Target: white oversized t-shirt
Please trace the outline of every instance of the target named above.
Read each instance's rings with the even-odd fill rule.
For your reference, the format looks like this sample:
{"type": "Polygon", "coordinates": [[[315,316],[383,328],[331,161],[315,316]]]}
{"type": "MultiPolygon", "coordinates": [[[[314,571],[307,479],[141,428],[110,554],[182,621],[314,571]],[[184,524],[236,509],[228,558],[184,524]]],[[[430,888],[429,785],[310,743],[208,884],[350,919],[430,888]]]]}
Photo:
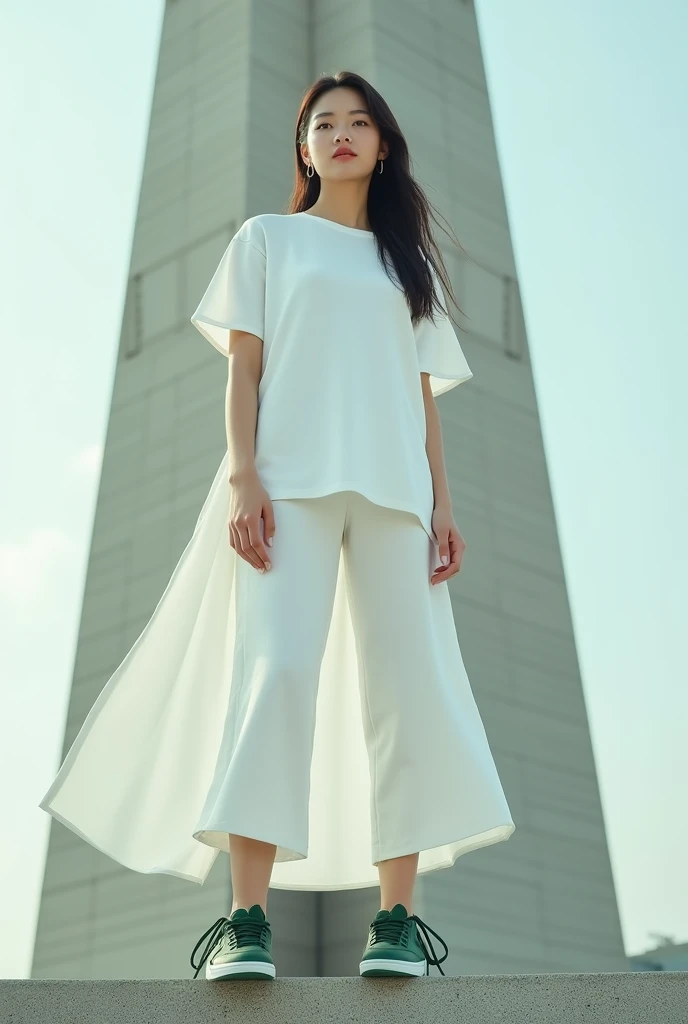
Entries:
{"type": "MultiPolygon", "coordinates": [[[[435,313],[437,324],[426,318],[414,327],[403,291],[389,277],[378,256],[374,233],[340,224],[303,211],[295,214],[264,213],[247,219],[232,238],[190,322],[226,357],[231,329],[247,331],[264,340],[255,449],[255,468],[271,499],[319,496],[342,490],[356,490],[378,504],[416,513],[432,541],[436,542],[431,522],[434,504],[432,478],[425,448],[426,424],[420,372],[429,371],[432,393],[438,395],[473,377],[448,315],[435,313]]],[[[444,294],[433,270],[439,297],[444,294]]]]}

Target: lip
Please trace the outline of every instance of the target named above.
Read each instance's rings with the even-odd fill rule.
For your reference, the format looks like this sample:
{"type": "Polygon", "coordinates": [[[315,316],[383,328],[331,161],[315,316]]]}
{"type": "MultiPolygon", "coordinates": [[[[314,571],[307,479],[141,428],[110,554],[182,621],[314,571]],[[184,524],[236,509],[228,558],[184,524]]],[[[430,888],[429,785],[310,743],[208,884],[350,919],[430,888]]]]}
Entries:
{"type": "Polygon", "coordinates": [[[333,154],[333,158],[348,157],[353,157],[357,155],[350,151],[344,151],[342,152],[333,154]]]}

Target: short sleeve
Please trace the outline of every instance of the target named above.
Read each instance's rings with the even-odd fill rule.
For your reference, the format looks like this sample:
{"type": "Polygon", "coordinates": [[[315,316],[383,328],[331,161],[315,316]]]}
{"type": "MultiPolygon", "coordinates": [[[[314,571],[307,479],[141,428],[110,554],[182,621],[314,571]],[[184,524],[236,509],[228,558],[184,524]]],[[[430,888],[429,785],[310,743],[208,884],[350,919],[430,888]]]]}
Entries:
{"type": "Polygon", "coordinates": [[[256,232],[251,230],[251,221],[246,221],[233,237],[222,256],[218,266],[191,320],[194,325],[209,342],[225,356],[229,354],[229,329],[246,331],[264,339],[265,309],[266,254],[260,246],[256,232]]]}
{"type": "MultiPolygon", "coordinates": [[[[451,321],[447,313],[435,311],[436,324],[428,318],[422,319],[414,328],[419,366],[419,372],[428,372],[430,376],[430,384],[433,396],[437,396],[472,378],[473,374],[469,367],[451,321]]],[[[446,302],[441,284],[433,268],[432,273],[438,294],[446,308],[446,302]]]]}

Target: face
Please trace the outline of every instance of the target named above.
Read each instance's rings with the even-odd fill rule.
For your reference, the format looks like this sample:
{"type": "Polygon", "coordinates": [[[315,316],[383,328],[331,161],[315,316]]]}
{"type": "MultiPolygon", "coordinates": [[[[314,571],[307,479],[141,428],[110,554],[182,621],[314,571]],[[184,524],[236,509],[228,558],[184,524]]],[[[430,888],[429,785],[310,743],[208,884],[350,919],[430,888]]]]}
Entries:
{"type": "Polygon", "coordinates": [[[366,101],[361,93],[348,87],[338,87],[321,94],[315,102],[308,129],[307,142],[301,146],[301,154],[305,164],[312,163],[316,172],[323,179],[341,180],[368,177],[375,171],[378,160],[386,156],[387,148],[381,140],[379,131],[368,111],[366,101]],[[348,147],[357,155],[333,157],[338,147],[348,147]]]}

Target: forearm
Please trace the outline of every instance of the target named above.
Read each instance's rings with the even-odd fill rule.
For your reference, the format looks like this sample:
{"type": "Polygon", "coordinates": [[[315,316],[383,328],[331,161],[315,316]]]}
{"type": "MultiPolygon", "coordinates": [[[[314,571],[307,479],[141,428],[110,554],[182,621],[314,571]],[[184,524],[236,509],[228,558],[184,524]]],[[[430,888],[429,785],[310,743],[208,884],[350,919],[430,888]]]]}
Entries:
{"type": "Polygon", "coordinates": [[[255,377],[241,360],[230,358],[228,378],[225,400],[225,420],[228,455],[228,473],[230,483],[241,477],[255,473],[255,440],[258,410],[258,398],[255,377]]]}
{"type": "Polygon", "coordinates": [[[425,446],[432,477],[435,508],[442,506],[451,508],[452,502],[445,468],[440,416],[434,398],[429,394],[425,394],[424,399],[426,422],[426,442],[425,446]]]}

